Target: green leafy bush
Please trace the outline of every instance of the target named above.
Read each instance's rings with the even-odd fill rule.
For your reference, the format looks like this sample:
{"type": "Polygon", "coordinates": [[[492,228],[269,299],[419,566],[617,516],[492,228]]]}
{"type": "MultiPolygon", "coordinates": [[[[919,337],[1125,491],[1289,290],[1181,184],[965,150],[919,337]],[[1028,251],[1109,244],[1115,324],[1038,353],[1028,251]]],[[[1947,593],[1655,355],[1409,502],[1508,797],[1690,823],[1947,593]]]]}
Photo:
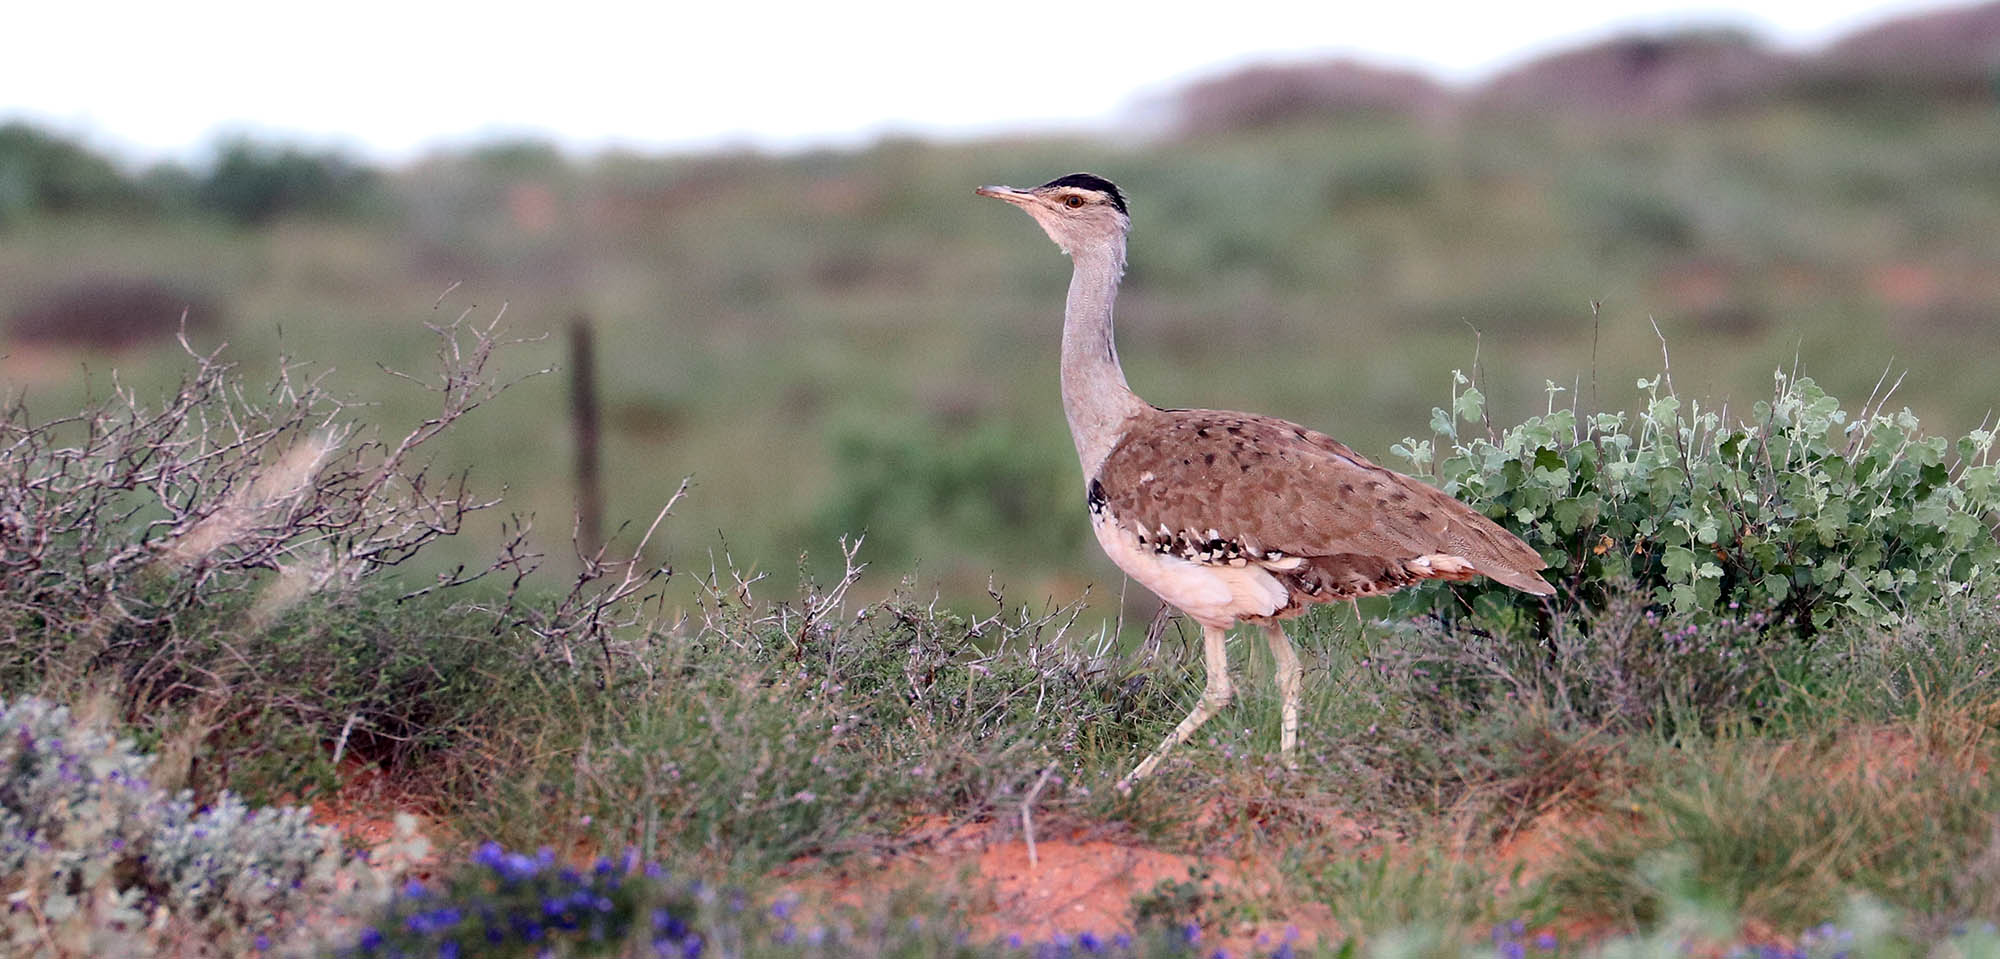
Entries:
{"type": "MultiPolygon", "coordinates": [[[[1551,384],[1549,410],[1513,428],[1476,435],[1462,424],[1485,424],[1484,397],[1468,377],[1456,372],[1451,410],[1435,409],[1431,426],[1441,442],[1408,438],[1393,451],[1513,529],[1545,556],[1564,602],[1600,606],[1611,582],[1627,578],[1649,591],[1658,605],[1698,622],[1761,611],[1811,632],[1844,618],[1885,624],[1935,597],[1991,587],[2000,553],[1993,526],[2000,511],[2000,488],[1991,456],[1996,431],[1977,428],[1955,442],[1924,434],[1911,411],[1886,412],[1876,400],[1851,413],[1809,378],[1778,372],[1772,398],[1759,402],[1744,422],[1678,397],[1667,374],[1637,381],[1644,403],[1634,412],[1586,412],[1554,406],[1561,388],[1551,384]]],[[[1491,586],[1468,590],[1474,608],[1537,611],[1538,601],[1491,586]]],[[[1398,597],[1402,613],[1461,609],[1454,594],[1430,589],[1398,597]]]]}

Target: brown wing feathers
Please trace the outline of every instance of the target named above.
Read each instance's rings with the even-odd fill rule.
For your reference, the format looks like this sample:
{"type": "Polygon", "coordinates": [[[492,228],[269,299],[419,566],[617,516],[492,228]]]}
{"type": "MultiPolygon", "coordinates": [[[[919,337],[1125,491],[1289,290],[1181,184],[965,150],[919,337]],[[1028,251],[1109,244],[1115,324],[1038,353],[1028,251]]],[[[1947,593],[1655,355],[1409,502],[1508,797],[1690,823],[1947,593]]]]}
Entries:
{"type": "Polygon", "coordinates": [[[1298,603],[1388,592],[1423,578],[1468,579],[1480,573],[1515,588],[1542,595],[1554,592],[1536,571],[1546,566],[1538,554],[1511,533],[1438,489],[1374,464],[1330,437],[1281,420],[1239,413],[1201,410],[1150,410],[1134,418],[1094,479],[1092,503],[1144,537],[1148,546],[1200,562],[1260,563],[1289,581],[1298,603]]]}

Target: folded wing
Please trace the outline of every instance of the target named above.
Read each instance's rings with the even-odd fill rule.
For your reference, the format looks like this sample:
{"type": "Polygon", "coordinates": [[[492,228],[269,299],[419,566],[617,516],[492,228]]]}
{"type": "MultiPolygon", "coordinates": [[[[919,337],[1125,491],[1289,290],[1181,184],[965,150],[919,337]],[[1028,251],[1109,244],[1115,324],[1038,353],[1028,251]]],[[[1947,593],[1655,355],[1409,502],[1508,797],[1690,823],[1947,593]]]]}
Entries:
{"type": "Polygon", "coordinates": [[[1505,528],[1434,487],[1375,464],[1324,434],[1275,418],[1213,410],[1150,410],[1133,419],[1094,479],[1093,501],[1151,548],[1197,562],[1260,566],[1279,576],[1294,593],[1294,608],[1305,603],[1385,593],[1425,578],[1468,579],[1478,574],[1540,596],[1555,591],[1537,572],[1546,566],[1539,554],[1505,528]]]}

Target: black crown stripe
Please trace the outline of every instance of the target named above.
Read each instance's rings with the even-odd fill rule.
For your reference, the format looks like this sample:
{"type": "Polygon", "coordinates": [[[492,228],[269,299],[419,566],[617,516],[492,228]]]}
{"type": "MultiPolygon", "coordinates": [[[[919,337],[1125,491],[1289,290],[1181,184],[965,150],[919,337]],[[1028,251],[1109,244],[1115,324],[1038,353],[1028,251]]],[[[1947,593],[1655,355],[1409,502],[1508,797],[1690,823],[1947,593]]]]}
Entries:
{"type": "Polygon", "coordinates": [[[1079,172],[1063,176],[1044,184],[1042,188],[1061,187],[1071,187],[1096,191],[1106,194],[1112,203],[1120,212],[1129,215],[1124,197],[1117,186],[1104,178],[1090,173],[1079,172]]]}

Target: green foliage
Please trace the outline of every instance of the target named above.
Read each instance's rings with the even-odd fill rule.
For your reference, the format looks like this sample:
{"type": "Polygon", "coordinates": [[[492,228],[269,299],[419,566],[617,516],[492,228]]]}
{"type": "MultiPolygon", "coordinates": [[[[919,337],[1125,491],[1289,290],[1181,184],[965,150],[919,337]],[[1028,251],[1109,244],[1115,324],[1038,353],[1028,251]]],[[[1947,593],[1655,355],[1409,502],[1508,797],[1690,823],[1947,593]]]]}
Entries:
{"type": "Polygon", "coordinates": [[[1367,152],[1361,152],[1337,166],[1329,176],[1325,188],[1325,202],[1330,209],[1348,213],[1377,204],[1386,206],[1407,205],[1421,202],[1433,188],[1430,170],[1423,155],[1410,149],[1409,144],[1398,144],[1389,148],[1378,147],[1367,152]]]}
{"type": "Polygon", "coordinates": [[[1147,689],[1143,677],[1125,677],[1111,668],[1112,664],[1073,646],[1067,630],[1079,610],[1070,606],[1036,616],[1023,607],[1010,618],[1004,607],[989,617],[975,619],[898,598],[870,610],[855,625],[801,651],[787,642],[806,676],[869,705],[865,722],[882,734],[902,738],[915,729],[949,730],[966,745],[1017,739],[1017,748],[1030,742],[1068,753],[1086,744],[1137,745],[1145,734],[1131,729],[1130,714],[1162,691],[1147,689]]]}
{"type": "Polygon", "coordinates": [[[2000,799],[1991,780],[1977,773],[1994,759],[1993,710],[1988,707],[1941,709],[1886,728],[1861,728],[1783,745],[1734,735],[1704,748],[1700,762],[1671,765],[1621,799],[1634,816],[1626,828],[1604,831],[1576,845],[1553,879],[1553,892],[1576,908],[1626,915],[1645,925],[1657,921],[1680,889],[1696,889],[1721,907],[1798,929],[1829,917],[1857,890],[1887,905],[1944,919],[1989,916],[2000,906],[2000,870],[1996,870],[1993,813],[2000,799]]]}
{"type": "Polygon", "coordinates": [[[1519,876],[1496,875],[1492,865],[1465,856],[1459,843],[1430,839],[1416,842],[1413,849],[1344,850],[1320,859],[1288,863],[1289,870],[1301,879],[1316,901],[1326,903],[1341,920],[1341,929],[1351,940],[1364,941],[1425,924],[1445,934],[1447,941],[1464,941],[1503,927],[1504,923],[1532,914],[1535,906],[1519,876]]]}
{"type": "Polygon", "coordinates": [[[321,216],[357,213],[367,204],[378,174],[339,154],[275,146],[240,139],[222,145],[214,164],[196,190],[197,205],[239,223],[256,225],[295,215],[321,216]]]}
{"type": "Polygon", "coordinates": [[[1810,673],[1791,676],[1792,690],[1803,695],[1788,697],[1786,705],[1804,724],[1813,715],[1840,715],[1879,720],[1908,719],[1943,704],[1967,706],[2000,701],[2000,673],[1990,666],[2000,654],[2000,621],[1989,602],[1961,599],[1941,602],[1890,629],[1850,626],[1818,642],[1810,673]]]}
{"type": "MultiPolygon", "coordinates": [[[[486,774],[481,735],[506,726],[526,712],[524,700],[565,668],[537,654],[525,636],[504,629],[492,610],[465,600],[431,596],[399,602],[391,589],[372,584],[351,597],[311,597],[245,642],[204,628],[232,623],[228,617],[183,616],[180,652],[191,663],[235,657],[228,696],[241,720],[214,730],[207,739],[208,774],[223,778],[254,798],[267,799],[313,785],[330,786],[335,772],[327,758],[336,744],[357,759],[398,769],[423,770],[423,777],[441,787],[476,789],[486,774]]],[[[195,679],[176,668],[160,680],[186,683],[195,679]]]]}
{"type": "Polygon", "coordinates": [[[815,525],[821,542],[848,533],[867,533],[870,550],[893,555],[915,554],[920,546],[931,542],[981,543],[999,556],[1068,555],[1081,543],[1085,524],[1073,521],[1081,495],[1073,459],[1065,448],[1057,452],[1019,431],[995,424],[943,436],[915,427],[853,429],[838,433],[832,442],[835,489],[826,497],[815,525]]]}
{"type": "MultiPolygon", "coordinates": [[[[487,547],[415,556],[410,583],[347,590],[315,549],[352,543],[335,523],[295,537],[231,540],[182,569],[158,558],[282,459],[295,433],[216,473],[145,473],[177,449],[205,460],[242,437],[159,432],[112,459],[43,459],[7,474],[22,521],[9,524],[0,635],[14,693],[62,676],[131,684],[116,708],[150,737],[212,707],[216,725],[194,748],[195,782],[266,794],[332,782],[332,748],[451,784],[442,803],[461,835],[621,846],[757,881],[793,858],[902,848],[912,816],[1005,829],[1031,810],[1049,838],[1087,817],[1090,832],[1263,854],[1303,833],[1318,838],[1287,875],[1377,932],[1347,955],[1489,954],[1476,895],[1490,836],[1551,809],[1643,834],[1563,892],[1561,902],[1644,903],[1642,934],[1561,954],[1680,955],[1683,911],[1738,902],[1816,921],[1842,911],[1836,882],[1736,864],[1704,830],[1841,861],[1910,912],[1911,943],[1935,939],[1934,915],[1984,912],[1985,860],[1952,845],[1934,866],[1886,855],[1888,833],[1914,828],[1899,798],[1788,773],[1781,789],[1730,788],[1734,824],[1676,810],[1671,837],[1641,807],[1741,779],[1716,737],[1831,736],[1938,700],[1993,699],[1995,634],[1979,595],[1979,499],[1986,438],[1944,447],[1881,410],[1846,413],[1790,378],[1746,426],[1688,408],[1650,371],[1651,331],[1606,319],[1604,382],[1649,373],[1640,414],[1561,412],[1475,439],[1488,401],[1474,389],[1453,396],[1435,457],[1551,558],[1577,611],[1460,586],[1484,628],[1367,629],[1331,654],[1307,641],[1306,773],[1276,768],[1274,707],[1254,647],[1239,700],[1129,800],[1104,788],[1185,714],[1200,686],[1197,651],[1136,668],[1104,642],[910,604],[786,606],[706,583],[689,620],[657,626],[620,606],[588,643],[544,623],[540,598],[397,599],[487,547]],[[1383,863],[1355,861],[1349,815],[1380,838],[1432,815],[1470,821],[1462,848],[1408,829],[1383,863]],[[1949,602],[1959,618],[1920,629],[1884,618],[1949,602]],[[1804,814],[1828,796],[1895,814],[1804,814]],[[1850,825],[1875,839],[1830,847],[1801,839],[1850,825]],[[1733,500],[1693,481],[1737,482],[1756,494],[1733,500]],[[83,476],[142,480],[114,488],[66,485],[83,476]]],[[[704,481],[675,517],[681,531],[723,528],[746,566],[791,559],[807,526],[820,542],[866,527],[877,570],[922,569],[952,601],[1031,569],[1064,598],[1091,572],[1069,455],[1047,386],[1062,277],[1051,248],[964,196],[969,164],[1005,179],[1091,166],[1127,185],[1142,225],[1124,315],[1134,382],[1161,402],[1274,410],[1375,450],[1431,404],[1410,390],[1479,323],[1510,377],[1565,375],[1592,356],[1566,301],[1587,290],[1676,324],[1716,289],[1840,331],[1837,355],[1807,339],[1822,384],[1854,382],[1886,343],[1927,373],[1902,393],[1933,425],[1985,409],[1992,339],[1976,270],[2000,197],[1992,110],[1910,117],[1895,137],[1782,106],[1716,123],[1650,125],[1620,134],[1471,125],[1442,138],[1413,128],[1302,127],[1141,156],[1070,143],[1004,151],[895,144],[859,153],[701,161],[628,157],[573,165],[532,146],[410,169],[391,182],[454,241],[416,250],[344,224],[255,232],[79,222],[12,234],[0,252],[10,277],[67,269],[78,247],[230,278],[341,370],[409,365],[409,303],[429,304],[441,273],[588,290],[608,337],[607,398],[674,396],[671,444],[657,424],[612,428],[622,496],[654,506],[686,470],[704,481]],[[1045,409],[1004,426],[979,409],[955,432],[912,426],[903,392],[849,388],[876,379],[943,381],[971,369],[990,379],[996,409],[1045,409]],[[532,236],[501,200],[544,177],[562,215],[532,236]],[[877,423],[844,452],[826,424],[877,423]],[[438,206],[439,190],[484,201],[438,206]]],[[[541,455],[560,403],[520,403],[436,459],[494,470],[564,539],[562,458],[541,455]]],[[[1731,329],[1693,345],[1718,393],[1761,390],[1771,339],[1731,329]]],[[[300,503],[383,502],[338,485],[260,506],[239,534],[280,526],[300,503]]],[[[1947,785],[1927,815],[1966,841],[1984,794],[1947,785]]],[[[142,397],[182,367],[133,356],[119,381],[142,397]]],[[[1434,590],[1400,608],[1458,616],[1463,607],[1434,590]]],[[[49,450],[86,448],[104,421],[83,421],[49,450]]],[[[151,181],[191,195],[200,178],[167,169],[151,181]]],[[[1923,950],[1877,937],[1853,956],[1923,950]]],[[[210,423],[253,424],[239,409],[207,406],[210,423]]],[[[1883,776],[1930,790],[1943,772],[1883,776]]],[[[1519,395],[1527,382],[1481,381],[1492,396],[1519,395]]],[[[48,383],[36,401],[67,403],[69,384],[48,383]]],[[[888,955],[906,926],[876,927],[888,955]]]]}
{"type": "MultiPolygon", "coordinates": [[[[1938,597],[1991,588],[2000,554],[1992,526],[2000,512],[2000,489],[1992,459],[1994,430],[1977,428],[1956,442],[1922,433],[1914,413],[1867,407],[1849,413],[1811,379],[1780,372],[1771,398],[1757,403],[1750,419],[1736,423],[1677,396],[1665,374],[1637,381],[1644,404],[1630,412],[1584,412],[1556,408],[1553,383],[1548,412],[1506,430],[1478,435],[1460,425],[1484,423],[1484,396],[1463,374],[1456,375],[1451,408],[1433,411],[1432,426],[1445,446],[1409,438],[1393,450],[1522,535],[1551,562],[1550,577],[1567,601],[1601,605],[1608,585],[1628,578],[1650,592],[1661,607],[1698,623],[1760,611],[1809,631],[1845,618],[1885,624],[1938,597]]],[[[1450,612],[1462,601],[1443,591],[1417,592],[1398,599],[1398,612],[1450,612]]],[[[1534,611],[1535,601],[1491,588],[1471,591],[1474,608],[1534,611]]]]}
{"type": "Polygon", "coordinates": [[[10,955],[141,954],[170,919],[203,930],[202,934],[244,949],[254,937],[274,932],[282,915],[328,892],[339,857],[339,842],[332,830],[308,824],[304,809],[250,809],[228,791],[199,806],[189,793],[169,796],[149,784],[153,761],[104,731],[73,719],[67,709],[28,697],[0,707],[0,870],[10,903],[0,935],[10,955]]]}
{"type": "Polygon", "coordinates": [[[317,152],[238,139],[219,144],[214,164],[198,175],[177,164],[159,164],[134,176],[85,145],[25,123],[0,124],[0,229],[31,216],[106,214],[161,216],[199,210],[252,226],[288,216],[335,216],[365,212],[377,198],[378,172],[337,152],[317,152]]]}
{"type": "MultiPolygon", "coordinates": [[[[979,597],[990,576],[1041,595],[1106,575],[1075,508],[1075,479],[1051,385],[1065,267],[1038,232],[966,192],[974,179],[1041,180],[1069,169],[1099,169],[1126,187],[1136,216],[1131,271],[1120,305],[1121,354],[1140,394],[1160,404],[1280,413],[1374,455],[1421,423],[1434,382],[1463,351],[1467,322],[1487,331],[1481,387],[1505,410],[1544,380],[1591,368],[1607,386],[1652,373],[1658,363],[1647,315],[1683,344],[1674,362],[1700,372],[1708,396],[1763,394],[1769,358],[1791,355],[1799,336],[1818,383],[1846,399],[1868,388],[1886,354],[1921,371],[1897,394],[1934,430],[1966,428],[1992,405],[1985,358],[2000,350],[1992,290],[1981,272],[2000,205],[2000,111],[1954,107],[1911,110],[1894,137],[1837,109],[1776,102],[1737,113],[1601,126],[1525,117],[1436,127],[1387,116],[1304,121],[1156,150],[1063,141],[971,146],[890,141],[864,150],[783,155],[560,157],[530,142],[465,148],[380,173],[386,217],[355,222],[292,221],[285,230],[231,230],[178,217],[103,222],[82,215],[9,234],[0,251],[4,301],[71,279],[81,249],[107,271],[153,275],[204,291],[229,308],[228,340],[261,356],[275,338],[339,371],[334,379],[393,417],[411,409],[369,378],[377,363],[408,370],[426,348],[414,318],[453,280],[481,304],[508,299],[527,328],[583,308],[600,324],[611,510],[643,517],[690,473],[700,484],[676,512],[683,547],[697,554],[724,529],[736,561],[768,570],[868,524],[872,568],[893,578],[918,568],[953,601],[979,597]],[[980,400],[951,410],[963,435],[990,430],[1051,467],[1006,476],[1053,492],[1058,509],[1039,528],[987,530],[1011,492],[966,484],[942,511],[925,495],[897,493],[867,516],[847,509],[849,468],[829,442],[848,423],[886,423],[950,449],[953,433],[910,418],[911,384],[943,384],[980,400]],[[1584,297],[1609,304],[1595,345],[1584,297]],[[970,515],[933,535],[903,535],[945,515],[970,515]]],[[[568,458],[540,455],[565,426],[554,382],[489,424],[472,424],[441,443],[439,464],[469,465],[542,520],[535,547],[553,557],[567,553],[568,458]]],[[[487,522],[408,566],[420,576],[483,560],[503,537],[487,522]]],[[[172,356],[121,355],[120,381],[145,395],[180,373],[172,356]]],[[[39,382],[34,401],[65,409],[88,389],[75,376],[39,382]]]]}
{"type": "Polygon", "coordinates": [[[1662,187],[1653,176],[1636,177],[1624,168],[1611,166],[1581,177],[1565,199],[1575,206],[1577,218],[1586,224],[1593,234],[1642,249],[1650,247],[1671,251],[1686,250],[1697,246],[1698,235],[1692,215],[1668,189],[1662,187]]]}
{"type": "Polygon", "coordinates": [[[1413,728],[1447,741],[1477,725],[1486,709],[1539,708],[1560,728],[1707,730],[1755,705],[1768,705],[1782,687],[1807,673],[1812,644],[1794,630],[1770,624],[1766,614],[1720,617],[1699,625],[1659,613],[1649,592],[1626,582],[1604,590],[1604,608],[1553,622],[1541,642],[1522,642],[1526,622],[1504,630],[1462,629],[1438,618],[1396,626],[1393,641],[1381,643],[1373,656],[1371,694],[1413,728]]]}
{"type": "MultiPolygon", "coordinates": [[[[392,446],[352,439],[360,429],[346,403],[313,385],[290,381],[288,363],[268,391],[248,389],[230,364],[201,355],[179,389],[154,405],[130,394],[72,415],[38,422],[19,404],[0,410],[0,427],[16,439],[0,452],[0,496],[14,520],[0,525],[0,695],[35,693],[68,700],[94,691],[117,696],[119,715],[159,730],[187,722],[200,740],[183,763],[259,796],[294,793],[330,775],[329,753],[378,762],[423,764],[439,782],[479,778],[470,733],[489,726],[546,673],[574,668],[574,657],[553,647],[581,638],[570,629],[582,618],[608,630],[586,576],[567,599],[536,605],[505,595],[491,604],[443,588],[479,579],[477,570],[414,591],[397,586],[390,571],[457,527],[481,503],[407,458],[496,391],[482,367],[494,344],[489,335],[460,330],[438,413],[392,446]]],[[[496,560],[520,577],[532,570],[531,557],[496,560]]]]}
{"type": "Polygon", "coordinates": [[[33,215],[93,212],[132,212],[143,206],[143,193],[109,161],[77,143],[18,121],[0,125],[0,229],[33,215]]]}
{"type": "Polygon", "coordinates": [[[551,727],[574,729],[501,784],[510,798],[490,828],[517,841],[539,841],[547,819],[515,820],[504,811],[533,807],[562,821],[586,823],[606,846],[636,845],[647,856],[671,857],[749,877],[802,856],[866,847],[915,812],[930,810],[953,816],[1002,807],[1050,769],[1042,802],[1055,807],[1076,799],[1063,785],[1070,777],[1128,761],[1152,739],[1139,714],[1172,712],[1179,685],[1128,679],[1073,647],[1064,635],[1074,607],[1036,616],[967,618],[897,599],[855,615],[817,604],[810,596],[805,607],[768,619],[740,620],[721,608],[693,636],[658,636],[648,676],[629,674],[611,698],[541,699],[551,727]]]}
{"type": "MultiPolygon", "coordinates": [[[[855,734],[853,718],[807,688],[796,688],[769,674],[689,660],[657,684],[627,686],[622,709],[592,703],[578,719],[583,738],[530,767],[519,782],[531,790],[514,797],[523,809],[561,797],[565,821],[590,824],[609,843],[634,844],[649,852],[727,872],[753,873],[824,849],[843,838],[882,826],[895,776],[876,764],[889,762],[855,734]]],[[[528,837],[547,830],[545,821],[495,822],[495,829],[528,837]]]]}

